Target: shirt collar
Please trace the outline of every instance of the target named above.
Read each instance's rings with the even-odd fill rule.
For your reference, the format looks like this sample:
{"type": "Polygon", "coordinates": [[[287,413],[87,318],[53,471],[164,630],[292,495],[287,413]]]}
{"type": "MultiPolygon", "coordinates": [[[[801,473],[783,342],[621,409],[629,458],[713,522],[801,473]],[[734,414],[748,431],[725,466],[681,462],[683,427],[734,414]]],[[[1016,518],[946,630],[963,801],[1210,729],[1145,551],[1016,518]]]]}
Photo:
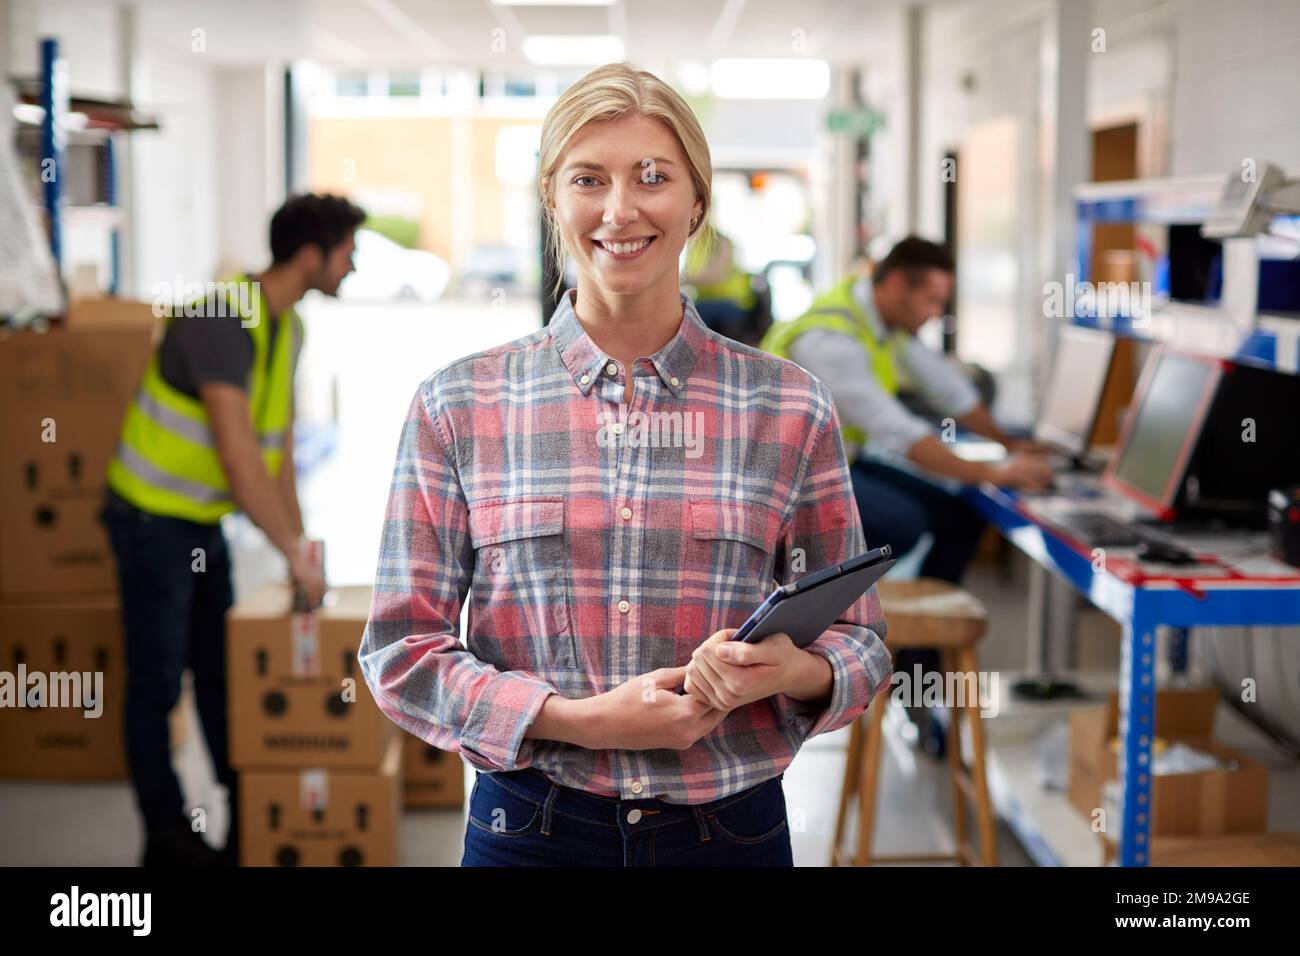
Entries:
{"type": "MultiPolygon", "coordinates": [[[[573,304],[577,290],[566,290],[548,325],[551,340],[579,390],[585,395],[589,393],[608,363],[614,360],[594,343],[577,317],[573,304]]],[[[683,309],[682,323],[674,337],[652,356],[639,358],[638,366],[648,361],[670,392],[675,395],[681,394],[707,340],[709,333],[690,298],[685,293],[679,293],[683,309]]]]}
{"type": "Polygon", "coordinates": [[[860,307],[865,317],[869,328],[875,338],[879,341],[883,341],[886,335],[886,330],[875,309],[873,289],[870,277],[862,276],[857,279],[852,288],[852,295],[860,307]]]}

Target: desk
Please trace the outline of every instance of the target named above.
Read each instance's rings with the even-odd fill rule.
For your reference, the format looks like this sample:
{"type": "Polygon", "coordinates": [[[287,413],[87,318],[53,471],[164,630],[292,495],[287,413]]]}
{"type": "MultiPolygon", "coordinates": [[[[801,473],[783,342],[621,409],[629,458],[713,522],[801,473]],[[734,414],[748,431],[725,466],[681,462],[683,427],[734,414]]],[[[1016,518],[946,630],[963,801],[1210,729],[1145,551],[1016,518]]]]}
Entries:
{"type": "Polygon", "coordinates": [[[1090,550],[1037,521],[1017,493],[987,485],[964,488],[962,494],[1015,546],[1045,570],[1053,572],[1122,626],[1123,636],[1119,682],[1120,731],[1121,821],[1118,861],[1123,866],[1145,866],[1149,864],[1151,783],[1149,772],[1154,732],[1155,651],[1157,627],[1230,626],[1292,626],[1300,624],[1300,570],[1265,560],[1221,578],[1194,578],[1147,574],[1136,562],[1118,557],[1100,561],[1090,550]]]}

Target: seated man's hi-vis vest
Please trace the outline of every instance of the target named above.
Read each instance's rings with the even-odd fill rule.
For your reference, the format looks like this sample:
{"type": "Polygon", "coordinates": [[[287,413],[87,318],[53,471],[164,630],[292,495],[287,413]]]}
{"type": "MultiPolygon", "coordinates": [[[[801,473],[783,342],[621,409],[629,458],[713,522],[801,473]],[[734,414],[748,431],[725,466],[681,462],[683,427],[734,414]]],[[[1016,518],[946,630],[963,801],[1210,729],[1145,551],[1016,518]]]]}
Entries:
{"type": "MultiPolygon", "coordinates": [[[[172,388],[160,374],[158,352],[155,348],[136,395],[125,416],[118,447],[107,468],[107,485],[119,496],[145,512],[212,525],[236,508],[225,472],[221,466],[208,413],[202,401],[172,388]]],[[[241,318],[252,340],[254,352],[247,391],[254,429],[268,473],[275,478],[282,467],[285,436],[291,422],[294,354],[303,333],[301,320],[292,307],[278,318],[268,317],[266,301],[247,275],[241,274],[220,284],[220,297],[226,304],[226,315],[241,318]],[[272,321],[282,322],[275,337],[274,353],[268,356],[272,321]],[[241,303],[252,304],[253,315],[242,317],[241,303]]]]}
{"type": "MultiPolygon", "coordinates": [[[[853,287],[857,280],[856,276],[850,276],[815,299],[803,315],[791,321],[774,323],[761,341],[761,349],[782,358],[793,360],[790,353],[793,341],[811,329],[825,329],[850,336],[857,341],[868,354],[877,383],[888,395],[897,396],[899,389],[900,368],[910,335],[904,330],[887,333],[884,339],[877,338],[864,311],[853,295],[853,287]]],[[[853,443],[860,449],[866,445],[868,436],[860,427],[846,423],[841,411],[841,432],[846,443],[853,443]]]]}

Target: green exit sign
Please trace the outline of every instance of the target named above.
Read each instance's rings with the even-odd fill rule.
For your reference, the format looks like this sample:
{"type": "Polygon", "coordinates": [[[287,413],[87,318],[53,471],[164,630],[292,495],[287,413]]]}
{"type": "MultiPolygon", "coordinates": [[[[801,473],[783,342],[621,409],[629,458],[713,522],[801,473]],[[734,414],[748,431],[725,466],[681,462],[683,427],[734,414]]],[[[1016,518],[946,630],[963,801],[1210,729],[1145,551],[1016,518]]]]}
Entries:
{"type": "Polygon", "coordinates": [[[825,119],[826,128],[832,132],[847,133],[859,138],[865,138],[884,126],[884,119],[883,115],[869,108],[861,107],[856,109],[842,110],[833,110],[827,113],[825,119]]]}

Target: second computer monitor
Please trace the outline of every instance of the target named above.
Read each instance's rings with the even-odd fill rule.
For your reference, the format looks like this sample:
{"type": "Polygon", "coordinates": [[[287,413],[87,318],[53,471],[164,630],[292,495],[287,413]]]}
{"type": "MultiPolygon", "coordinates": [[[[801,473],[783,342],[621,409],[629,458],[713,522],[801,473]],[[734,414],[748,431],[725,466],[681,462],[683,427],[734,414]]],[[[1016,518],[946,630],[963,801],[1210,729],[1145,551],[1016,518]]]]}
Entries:
{"type": "Polygon", "coordinates": [[[1060,328],[1056,352],[1042,407],[1035,426],[1035,438],[1073,456],[1081,456],[1087,451],[1110,368],[1115,338],[1107,332],[1071,325],[1060,328]]]}
{"type": "Polygon", "coordinates": [[[1119,445],[1106,476],[1107,484],[1139,502],[1161,520],[1171,519],[1183,480],[1223,374],[1223,363],[1215,358],[1177,352],[1160,346],[1147,359],[1122,429],[1119,445]]]}

